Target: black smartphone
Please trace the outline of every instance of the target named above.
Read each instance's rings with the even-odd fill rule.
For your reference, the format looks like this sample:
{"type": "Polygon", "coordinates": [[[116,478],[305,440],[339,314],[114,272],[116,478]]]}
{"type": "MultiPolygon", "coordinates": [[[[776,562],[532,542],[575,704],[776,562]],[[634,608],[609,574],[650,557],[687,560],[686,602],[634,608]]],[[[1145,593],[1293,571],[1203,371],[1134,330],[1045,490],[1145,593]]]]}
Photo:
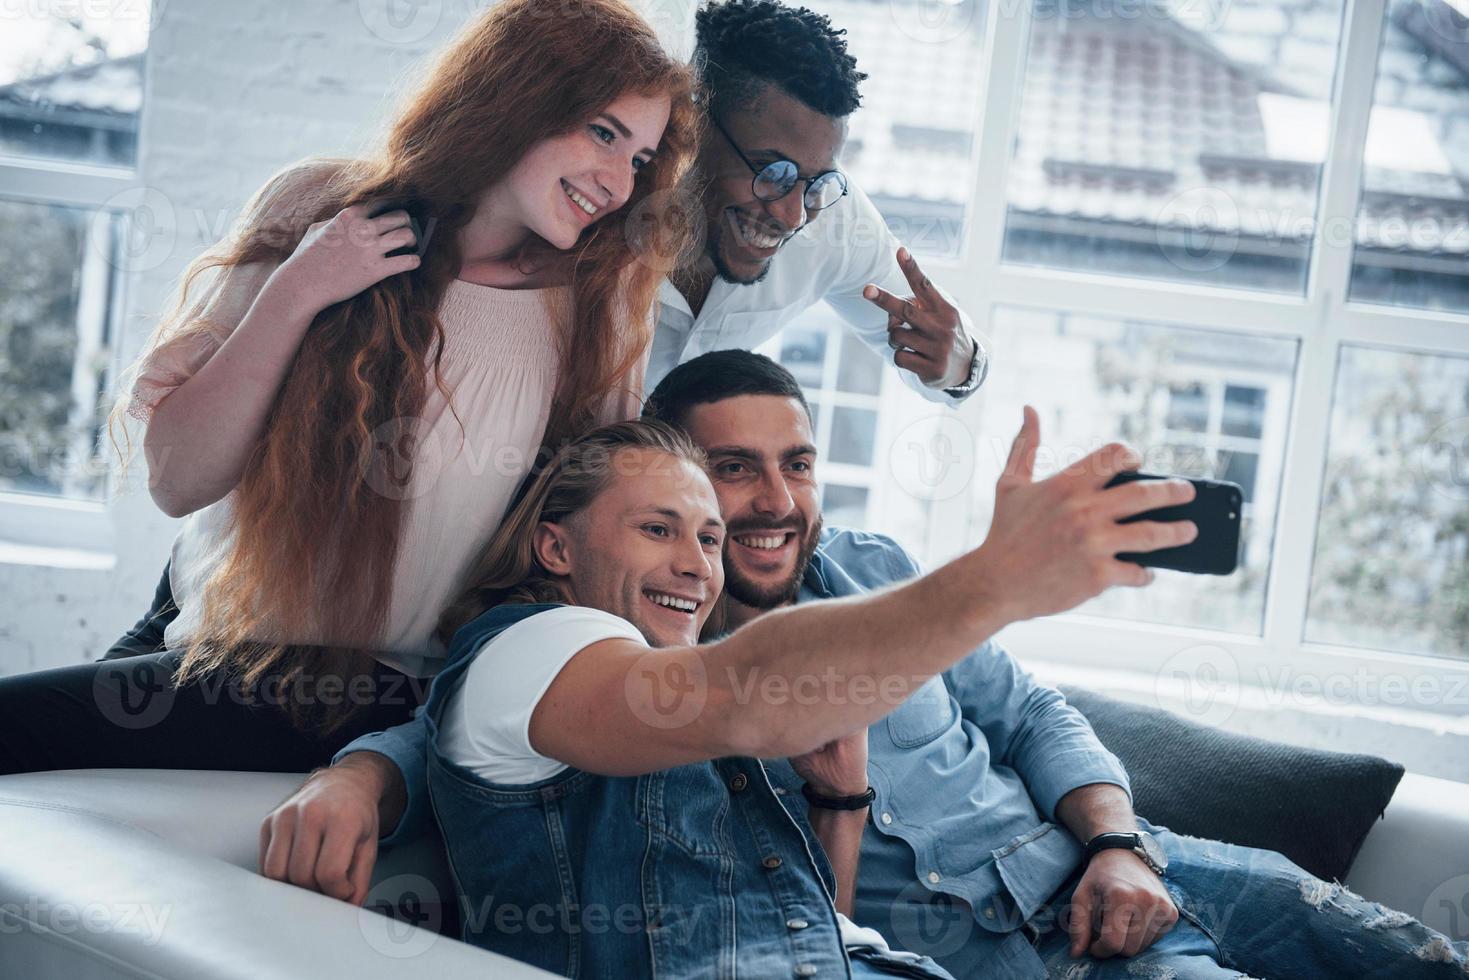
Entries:
{"type": "MultiPolygon", "coordinates": [[[[1118,553],[1117,558],[1146,566],[1200,574],[1229,575],[1236,570],[1239,560],[1241,520],[1243,497],[1240,485],[1221,481],[1190,479],[1196,490],[1195,498],[1186,504],[1160,508],[1134,515],[1119,522],[1192,520],[1198,528],[1198,535],[1190,544],[1144,553],[1118,553]]],[[[1108,488],[1136,480],[1165,479],[1170,477],[1134,471],[1118,473],[1108,484],[1108,488]]]]}

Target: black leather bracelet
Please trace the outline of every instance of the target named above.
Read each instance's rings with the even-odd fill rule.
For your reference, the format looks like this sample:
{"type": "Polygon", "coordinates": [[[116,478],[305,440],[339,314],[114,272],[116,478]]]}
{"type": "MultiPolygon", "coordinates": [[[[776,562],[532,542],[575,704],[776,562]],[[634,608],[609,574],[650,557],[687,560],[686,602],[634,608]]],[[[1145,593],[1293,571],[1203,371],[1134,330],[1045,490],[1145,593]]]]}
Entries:
{"type": "Polygon", "coordinates": [[[831,797],[820,794],[813,790],[809,783],[802,783],[802,793],[810,805],[818,808],[843,811],[853,811],[867,808],[875,798],[875,789],[870,787],[863,793],[858,795],[838,797],[831,797]]]}

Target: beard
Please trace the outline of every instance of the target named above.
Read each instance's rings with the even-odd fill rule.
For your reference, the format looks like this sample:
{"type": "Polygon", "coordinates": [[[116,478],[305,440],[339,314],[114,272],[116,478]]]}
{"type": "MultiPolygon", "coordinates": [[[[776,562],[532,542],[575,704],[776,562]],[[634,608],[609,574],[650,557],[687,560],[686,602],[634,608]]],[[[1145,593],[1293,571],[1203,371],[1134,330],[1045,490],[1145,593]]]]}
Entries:
{"type": "Polygon", "coordinates": [[[723,211],[717,220],[709,222],[706,252],[712,263],[718,276],[727,283],[735,285],[751,285],[761,282],[770,270],[771,262],[767,261],[753,277],[741,277],[731,269],[723,253],[723,243],[728,232],[723,211]]]}
{"type": "MultiPolygon", "coordinates": [[[[819,516],[815,523],[808,528],[802,527],[804,532],[793,570],[788,579],[773,586],[762,587],[744,575],[731,560],[725,560],[725,595],[753,609],[768,610],[790,603],[796,599],[806,572],[818,543],[824,520],[819,516]]],[[[737,534],[758,533],[771,528],[741,527],[727,534],[731,539],[737,534]]]]}

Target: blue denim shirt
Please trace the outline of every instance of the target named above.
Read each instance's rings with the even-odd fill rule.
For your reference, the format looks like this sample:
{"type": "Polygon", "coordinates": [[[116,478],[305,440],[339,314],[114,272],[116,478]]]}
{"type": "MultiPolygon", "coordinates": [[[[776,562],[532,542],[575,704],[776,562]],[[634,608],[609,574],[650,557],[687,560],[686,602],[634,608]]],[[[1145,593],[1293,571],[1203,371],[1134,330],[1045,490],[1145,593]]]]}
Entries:
{"type": "MultiPolygon", "coordinates": [[[[956,976],[1034,976],[1038,961],[1020,926],[1063,885],[1080,864],[1081,848],[1073,836],[1054,822],[1056,803],[1073,788],[1107,782],[1128,789],[1127,776],[1119,761],[1099,743],[1086,720],[1053,689],[1037,684],[1000,645],[989,641],[921,689],[869,731],[869,778],[876,794],[862,847],[854,919],[877,930],[897,947],[931,956],[956,976]]],[[[914,559],[886,536],[851,529],[827,528],[808,570],[797,602],[853,595],[912,578],[921,572],[914,559]]],[[[403,770],[409,802],[397,828],[381,842],[387,846],[425,831],[428,822],[426,733],[421,716],[413,722],[359,738],[337,754],[367,749],[389,756],[403,770]]],[[[792,814],[805,818],[799,779],[787,762],[765,764],[775,790],[792,814]]]]}
{"type": "MultiPolygon", "coordinates": [[[[896,947],[931,956],[957,977],[1029,977],[1046,975],[1021,926],[1062,887],[1081,864],[1081,845],[1055,821],[1055,806],[1069,791],[1091,783],[1112,783],[1131,793],[1121,762],[1101,745],[1085,718],[1054,689],[1038,684],[1000,645],[990,640],[907,699],[897,710],[869,729],[869,780],[876,793],[862,846],[853,918],[858,924],[877,929],[896,947]]],[[[922,572],[910,555],[889,537],[839,527],[824,531],[797,600],[803,602],[858,594],[915,577],[922,572]]],[[[793,812],[805,812],[799,779],[787,762],[767,762],[770,776],[793,812]]]]}

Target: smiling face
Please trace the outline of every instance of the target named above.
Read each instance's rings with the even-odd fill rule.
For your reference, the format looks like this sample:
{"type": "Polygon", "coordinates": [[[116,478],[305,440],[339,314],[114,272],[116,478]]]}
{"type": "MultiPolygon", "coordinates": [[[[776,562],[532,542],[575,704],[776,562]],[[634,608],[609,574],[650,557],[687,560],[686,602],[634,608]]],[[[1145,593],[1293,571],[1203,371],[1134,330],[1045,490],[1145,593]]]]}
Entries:
{"type": "MultiPolygon", "coordinates": [[[[720,277],[731,283],[751,284],[763,278],[775,253],[810,219],[802,203],[803,182],[777,202],[763,202],[753,194],[751,170],[717,128],[710,125],[703,136],[698,165],[707,182],[705,197],[707,228],[706,251],[720,277]]],[[[775,87],[767,86],[759,97],[741,109],[728,111],[719,121],[752,164],[758,168],[781,159],[793,161],[803,179],[835,168],[846,133],[846,120],[823,115],[775,87]]]]}
{"type": "Polygon", "coordinates": [[[657,450],[624,447],[612,458],[613,479],[591,504],[561,524],[541,523],[535,537],[538,558],[548,571],[565,577],[577,604],[598,608],[622,617],[638,628],[652,647],[694,645],[722,589],[724,578],[721,556],[725,532],[717,498],[706,474],[693,464],[657,450]]]}
{"type": "Polygon", "coordinates": [[[816,454],[810,420],[804,407],[794,398],[772,395],[741,395],[691,408],[685,423],[686,430],[708,455],[710,473],[727,528],[725,563],[726,588],[730,599],[753,609],[767,610],[794,600],[820,537],[822,523],[817,482],[814,471],[816,454]]]}
{"type": "Polygon", "coordinates": [[[596,116],[569,132],[539,141],[519,160],[500,187],[493,190],[491,206],[509,209],[528,230],[560,249],[570,249],[588,226],[622,206],[631,195],[637,171],[653,158],[670,116],[669,96],[623,93],[596,116]]]}

